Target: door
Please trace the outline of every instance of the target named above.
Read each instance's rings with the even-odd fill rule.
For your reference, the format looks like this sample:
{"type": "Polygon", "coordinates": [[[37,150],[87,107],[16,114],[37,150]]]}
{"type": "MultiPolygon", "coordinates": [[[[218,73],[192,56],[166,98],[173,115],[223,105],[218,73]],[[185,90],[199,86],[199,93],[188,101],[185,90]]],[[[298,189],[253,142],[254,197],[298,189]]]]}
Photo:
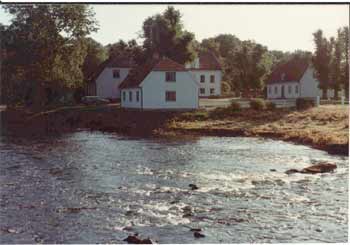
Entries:
{"type": "Polygon", "coordinates": [[[283,84],[281,87],[281,98],[285,98],[284,92],[284,88],[285,88],[283,84]]]}

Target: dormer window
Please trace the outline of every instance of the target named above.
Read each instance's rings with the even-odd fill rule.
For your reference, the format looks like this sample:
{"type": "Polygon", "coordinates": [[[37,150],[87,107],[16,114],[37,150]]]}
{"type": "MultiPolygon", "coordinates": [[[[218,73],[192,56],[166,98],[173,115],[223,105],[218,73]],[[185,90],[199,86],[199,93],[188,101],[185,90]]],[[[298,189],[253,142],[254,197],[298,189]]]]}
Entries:
{"type": "Polygon", "coordinates": [[[113,78],[120,78],[120,70],[118,69],[114,69],[113,72],[113,78]]]}
{"type": "Polygon", "coordinates": [[[175,82],[176,80],[176,72],[166,72],[166,82],[175,82]]]}
{"type": "Polygon", "coordinates": [[[284,81],[285,79],[285,73],[282,73],[281,76],[281,81],[284,81]]]}

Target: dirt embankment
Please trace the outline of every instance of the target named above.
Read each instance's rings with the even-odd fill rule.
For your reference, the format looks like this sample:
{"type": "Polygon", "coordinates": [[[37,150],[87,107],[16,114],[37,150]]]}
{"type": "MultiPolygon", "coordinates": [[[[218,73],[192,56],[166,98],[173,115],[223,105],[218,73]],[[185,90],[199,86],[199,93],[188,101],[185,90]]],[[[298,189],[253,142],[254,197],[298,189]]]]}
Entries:
{"type": "Polygon", "coordinates": [[[302,111],[282,109],[262,111],[246,110],[230,112],[225,114],[215,112],[200,111],[188,112],[144,111],[129,111],[114,107],[104,106],[100,107],[88,107],[64,108],[38,113],[25,112],[24,110],[8,110],[2,114],[2,133],[17,134],[32,136],[40,134],[53,134],[82,129],[95,130],[141,136],[151,135],[174,136],[180,135],[219,136],[255,136],[279,139],[307,145],[335,154],[348,155],[349,151],[349,106],[322,106],[302,111]]]}

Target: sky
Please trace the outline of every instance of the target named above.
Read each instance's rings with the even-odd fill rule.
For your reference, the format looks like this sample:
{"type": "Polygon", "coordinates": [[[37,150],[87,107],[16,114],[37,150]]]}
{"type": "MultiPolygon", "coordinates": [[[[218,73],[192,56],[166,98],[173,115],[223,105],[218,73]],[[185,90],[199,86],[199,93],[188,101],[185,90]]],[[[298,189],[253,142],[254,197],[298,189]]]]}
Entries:
{"type": "MultiPolygon", "coordinates": [[[[321,28],[327,37],[335,36],[338,28],[344,26],[349,25],[349,5],[334,5],[249,5],[187,5],[175,4],[174,7],[182,12],[182,18],[185,29],[194,33],[197,40],[200,41],[204,38],[213,37],[219,34],[232,34],[242,40],[253,40],[268,47],[269,50],[293,51],[298,49],[312,51],[314,50],[314,46],[312,33],[321,28]]],[[[142,40],[138,38],[141,30],[143,21],[148,17],[166,10],[167,5],[152,4],[134,5],[116,5],[92,5],[96,15],[95,17],[99,23],[99,30],[91,35],[96,40],[104,45],[116,42],[120,39],[126,40],[135,39],[140,43],[142,40]]],[[[0,8],[0,23],[8,24],[11,17],[0,8]]]]}

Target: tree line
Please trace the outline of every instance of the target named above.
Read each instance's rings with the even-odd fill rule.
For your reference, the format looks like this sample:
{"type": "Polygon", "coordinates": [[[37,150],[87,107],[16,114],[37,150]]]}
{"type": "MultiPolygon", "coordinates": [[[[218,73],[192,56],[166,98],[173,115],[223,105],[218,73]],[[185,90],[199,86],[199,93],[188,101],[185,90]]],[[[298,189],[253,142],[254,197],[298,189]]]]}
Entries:
{"type": "Polygon", "coordinates": [[[104,61],[116,57],[132,58],[138,65],[142,65],[156,53],[160,56],[166,56],[182,64],[192,61],[199,52],[213,52],[221,62],[223,70],[223,88],[228,91],[241,92],[246,96],[263,94],[264,87],[270,73],[277,65],[292,58],[308,59],[312,62],[316,70],[316,76],[321,82],[322,88],[333,88],[337,91],[343,87],[348,89],[348,36],[348,28],[339,29],[337,38],[326,39],[320,30],[314,33],[316,48],[315,54],[300,50],[291,53],[268,49],[267,47],[252,40],[242,40],[231,34],[223,34],[197,42],[195,35],[184,28],[180,11],[172,7],[168,7],[164,12],[149,17],[144,20],[139,36],[143,41],[141,45],[134,40],[125,41],[120,40],[115,43],[104,46],[88,36],[98,30],[98,23],[95,18],[92,8],[87,5],[77,5],[73,4],[65,5],[54,4],[42,5],[8,5],[2,6],[13,18],[10,25],[6,26],[0,24],[2,59],[1,70],[2,100],[9,104],[21,104],[37,106],[42,106],[62,100],[66,100],[68,96],[72,96],[72,91],[80,91],[91,78],[93,74],[104,61]]]}

